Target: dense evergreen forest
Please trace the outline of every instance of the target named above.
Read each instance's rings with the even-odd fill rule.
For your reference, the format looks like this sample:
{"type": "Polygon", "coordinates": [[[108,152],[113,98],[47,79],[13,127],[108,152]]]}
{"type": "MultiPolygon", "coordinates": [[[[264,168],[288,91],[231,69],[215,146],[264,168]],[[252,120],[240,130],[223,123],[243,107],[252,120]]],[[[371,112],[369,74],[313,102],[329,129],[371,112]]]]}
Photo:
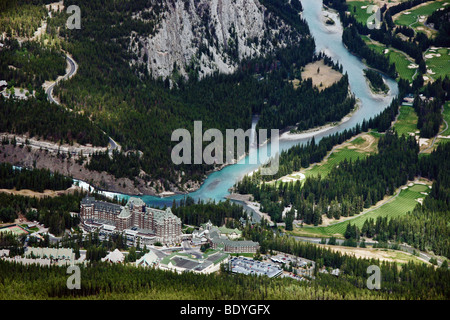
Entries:
{"type": "Polygon", "coordinates": [[[31,93],[36,89],[40,88],[46,80],[55,80],[60,75],[65,74],[66,64],[65,58],[59,48],[48,48],[42,44],[36,41],[28,41],[20,43],[15,39],[7,39],[4,43],[4,47],[0,52],[0,72],[2,79],[8,81],[8,87],[16,86],[27,89],[31,93]]]}
{"type": "Polygon", "coordinates": [[[361,57],[364,58],[367,64],[372,67],[382,71],[394,78],[396,78],[397,74],[395,70],[395,65],[389,62],[388,57],[380,54],[369,48],[359,35],[357,28],[353,25],[344,29],[342,37],[343,43],[347,46],[348,50],[361,57]]]}
{"type": "Polygon", "coordinates": [[[450,7],[448,7],[443,10],[438,10],[428,17],[426,23],[428,24],[432,23],[434,25],[434,29],[438,30],[438,34],[435,39],[434,42],[436,46],[441,46],[445,47],[450,45],[450,7]]]}
{"type": "Polygon", "coordinates": [[[54,190],[64,190],[72,186],[73,180],[58,173],[59,172],[52,173],[47,169],[35,169],[31,170],[25,169],[14,169],[12,165],[7,163],[0,163],[0,188],[21,190],[22,189],[28,189],[39,192],[42,192],[47,189],[54,190]]]}
{"type": "Polygon", "coordinates": [[[369,81],[371,86],[375,92],[382,92],[387,93],[389,90],[388,86],[384,83],[382,76],[377,72],[371,69],[366,69],[365,68],[364,73],[366,77],[369,81]]]}
{"type": "Polygon", "coordinates": [[[436,254],[450,258],[450,229],[448,223],[450,216],[450,162],[447,160],[450,155],[450,144],[438,144],[438,148],[429,156],[421,158],[419,164],[419,172],[422,176],[434,181],[430,195],[425,198],[422,205],[418,204],[413,211],[406,215],[391,219],[378,219],[374,221],[367,220],[361,231],[361,235],[369,237],[374,237],[381,241],[391,240],[392,241],[405,242],[421,250],[431,250],[436,254]]]}
{"type": "Polygon", "coordinates": [[[348,95],[348,76],[344,74],[344,77],[336,83],[320,92],[312,86],[312,81],[308,79],[295,89],[289,85],[274,92],[275,95],[268,95],[268,104],[273,107],[263,109],[258,123],[258,128],[274,129],[273,128],[283,129],[289,126],[295,126],[297,130],[304,130],[328,123],[339,121],[355,107],[355,98],[348,95]]]}
{"type": "Polygon", "coordinates": [[[30,221],[37,221],[49,228],[49,232],[57,236],[61,235],[66,228],[69,229],[78,225],[79,221],[79,217],[72,217],[69,212],[79,212],[79,204],[81,200],[81,194],[76,192],[72,195],[63,195],[56,197],[46,197],[41,199],[32,197],[16,196],[3,193],[0,193],[0,212],[3,209],[11,213],[5,220],[1,219],[4,222],[12,222],[18,217],[18,213],[22,214],[30,221]]]}
{"type": "Polygon", "coordinates": [[[111,157],[107,151],[103,152],[95,152],[91,157],[89,162],[85,166],[87,169],[100,172],[104,171],[108,172],[112,174],[117,178],[127,177],[133,180],[140,175],[140,156],[138,152],[130,152],[126,154],[125,153],[114,150],[111,157]]]}
{"type": "Polygon", "coordinates": [[[0,132],[7,132],[17,134],[29,134],[30,138],[37,137],[55,142],[72,144],[76,142],[83,145],[90,144],[94,146],[107,146],[108,142],[108,137],[84,115],[68,111],[62,107],[48,102],[45,94],[42,89],[37,89],[36,98],[30,98],[26,100],[7,99],[0,95],[0,132]]]}
{"type": "Polygon", "coordinates": [[[226,225],[234,228],[240,225],[239,220],[241,218],[246,218],[247,214],[243,211],[242,206],[229,201],[220,202],[216,203],[212,202],[202,202],[195,203],[192,198],[189,197],[181,201],[178,205],[174,202],[171,208],[173,213],[180,218],[183,224],[198,226],[211,221],[213,225],[219,226],[226,225]]]}
{"type": "Polygon", "coordinates": [[[399,186],[403,185],[409,180],[413,179],[417,171],[418,153],[419,149],[414,137],[398,137],[395,132],[387,131],[385,135],[381,136],[378,145],[378,154],[372,155],[363,160],[359,159],[353,162],[345,160],[336,167],[325,177],[307,177],[303,184],[299,181],[292,183],[281,183],[277,186],[265,183],[261,185],[253,179],[246,178],[236,184],[236,189],[240,192],[253,194],[255,200],[261,202],[262,210],[267,213],[277,222],[282,220],[281,213],[286,206],[293,205],[293,210],[297,210],[297,219],[303,220],[307,224],[320,224],[322,220],[322,215],[332,218],[338,219],[342,216],[352,216],[371,206],[381,199],[386,195],[392,195],[399,186]]]}
{"type": "Polygon", "coordinates": [[[450,99],[450,79],[446,76],[442,81],[441,77],[432,83],[428,83],[423,89],[423,94],[415,96],[413,106],[418,116],[417,128],[420,130],[420,137],[429,138],[436,136],[439,132],[439,128],[443,122],[443,116],[442,114],[444,103],[450,99]]]}
{"type": "Polygon", "coordinates": [[[356,258],[342,255],[331,250],[285,238],[277,237],[270,231],[271,236],[261,229],[252,229],[251,234],[260,237],[261,242],[267,243],[267,248],[291,253],[317,261],[318,268],[324,266],[342,269],[343,275],[339,277],[318,273],[313,281],[298,281],[286,278],[270,279],[266,277],[259,277],[227,274],[225,267],[219,274],[202,275],[191,273],[177,274],[173,272],[116,264],[106,264],[97,262],[81,268],[81,290],[69,290],[66,285],[67,279],[66,268],[54,267],[41,267],[34,265],[27,266],[0,261],[0,292],[9,294],[0,298],[17,299],[50,298],[87,299],[109,299],[113,298],[126,299],[215,299],[225,300],[230,299],[354,299],[449,299],[450,270],[443,268],[436,269],[423,265],[411,263],[401,266],[391,263],[356,258]],[[367,267],[374,264],[380,266],[382,278],[380,290],[370,290],[366,288],[367,267]],[[15,276],[21,274],[20,280],[15,276]]]}
{"type": "Polygon", "coordinates": [[[282,151],[279,158],[279,170],[275,175],[262,176],[256,171],[252,176],[252,178],[244,177],[243,182],[238,185],[238,190],[242,193],[251,193],[252,185],[260,180],[269,181],[282,177],[293,172],[298,171],[302,168],[308,168],[312,163],[320,162],[333,147],[353,137],[362,132],[366,132],[370,129],[374,129],[380,132],[383,132],[389,129],[393,120],[395,119],[399,109],[399,99],[404,94],[401,85],[399,85],[401,94],[399,98],[394,99],[388,107],[375,117],[369,119],[368,121],[364,120],[361,124],[357,124],[355,127],[333,135],[326,136],[316,143],[314,137],[305,144],[299,144],[292,147],[288,150],[282,151]]]}
{"type": "MultiPolygon", "coordinates": [[[[77,76],[54,89],[62,102],[77,111],[81,110],[127,150],[140,150],[144,154],[139,160],[139,168],[148,174],[147,179],[167,179],[176,185],[180,176],[183,183],[190,179],[201,180],[212,167],[205,165],[173,165],[170,159],[171,131],[180,128],[193,129],[193,120],[203,120],[203,128],[217,128],[223,131],[229,128],[241,128],[245,130],[251,126],[251,114],[260,113],[260,127],[281,128],[297,124],[301,130],[333,121],[338,121],[354,107],[354,100],[347,96],[348,82],[346,78],[320,94],[309,82],[305,82],[295,91],[288,80],[301,78],[300,71],[302,66],[313,61],[314,41],[310,38],[308,26],[298,15],[301,5],[299,1],[266,1],[268,9],[292,25],[299,41],[285,49],[281,49],[266,57],[242,61],[239,70],[231,75],[214,74],[199,81],[192,69],[190,81],[181,77],[162,80],[153,80],[138,67],[130,67],[128,62],[132,57],[127,48],[129,35],[132,30],[142,34],[152,34],[155,27],[128,17],[134,12],[147,6],[156,6],[150,1],[129,2],[115,1],[104,3],[97,1],[78,1],[77,5],[82,5],[85,24],[81,30],[61,30],[61,36],[66,40],[63,44],[64,49],[71,53],[80,66],[77,76]],[[327,107],[318,115],[310,105],[312,101],[323,100],[333,95],[332,104],[324,103],[327,107]],[[109,23],[118,19],[125,22],[119,28],[109,23]]],[[[162,6],[154,10],[155,15],[163,11],[162,6]]],[[[97,168],[109,170],[108,166],[98,164],[97,168]]]]}
{"type": "Polygon", "coordinates": [[[43,5],[44,1],[49,3],[53,1],[45,1],[9,0],[0,2],[0,33],[5,33],[9,37],[13,36],[18,37],[32,37],[37,29],[41,24],[42,20],[47,16],[47,11],[43,5]]]}

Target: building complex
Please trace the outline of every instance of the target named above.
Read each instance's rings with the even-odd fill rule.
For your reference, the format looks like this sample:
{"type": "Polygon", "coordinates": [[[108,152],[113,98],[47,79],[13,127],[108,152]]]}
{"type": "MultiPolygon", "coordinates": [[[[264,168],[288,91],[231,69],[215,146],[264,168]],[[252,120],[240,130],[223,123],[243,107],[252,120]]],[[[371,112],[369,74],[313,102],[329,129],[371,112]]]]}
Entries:
{"type": "Polygon", "coordinates": [[[82,227],[87,231],[92,231],[97,230],[104,236],[119,232],[123,232],[126,237],[129,244],[137,245],[138,241],[141,245],[159,242],[163,244],[176,244],[182,242],[181,220],[172,213],[171,209],[161,210],[148,207],[141,199],[132,197],[125,206],[96,200],[92,197],[86,197],[81,202],[80,217],[82,227]]]}

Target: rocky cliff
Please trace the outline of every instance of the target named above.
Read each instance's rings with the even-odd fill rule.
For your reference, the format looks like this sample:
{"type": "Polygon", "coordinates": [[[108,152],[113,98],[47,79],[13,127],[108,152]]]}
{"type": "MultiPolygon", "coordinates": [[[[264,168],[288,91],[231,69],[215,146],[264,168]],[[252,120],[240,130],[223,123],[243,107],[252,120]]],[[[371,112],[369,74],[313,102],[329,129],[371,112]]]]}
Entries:
{"type": "MultiPolygon", "coordinates": [[[[160,17],[155,34],[151,35],[140,34],[133,32],[130,37],[130,50],[136,55],[133,64],[144,64],[151,75],[155,78],[170,78],[175,81],[181,77],[197,77],[201,78],[217,71],[228,74],[234,72],[242,59],[264,55],[278,48],[284,47],[292,42],[297,42],[301,36],[282,20],[267,9],[257,0],[164,0],[164,10],[160,17]]],[[[141,19],[144,13],[148,14],[151,8],[145,8],[140,12],[135,13],[134,18],[141,19]]]]}

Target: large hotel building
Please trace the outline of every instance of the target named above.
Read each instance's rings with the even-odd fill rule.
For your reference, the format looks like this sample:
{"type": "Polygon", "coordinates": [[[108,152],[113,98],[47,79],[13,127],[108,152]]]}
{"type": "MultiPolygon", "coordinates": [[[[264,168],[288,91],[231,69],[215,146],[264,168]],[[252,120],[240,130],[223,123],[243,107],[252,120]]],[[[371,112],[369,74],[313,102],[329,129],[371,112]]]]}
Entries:
{"type": "Polygon", "coordinates": [[[87,231],[99,230],[101,234],[105,235],[117,232],[123,232],[127,237],[129,243],[150,244],[157,242],[164,244],[172,244],[181,243],[182,239],[181,224],[181,220],[172,213],[170,207],[165,210],[160,210],[148,207],[140,198],[130,198],[127,204],[123,206],[102,201],[98,201],[91,197],[86,197],[81,202],[80,217],[82,225],[87,231]]]}

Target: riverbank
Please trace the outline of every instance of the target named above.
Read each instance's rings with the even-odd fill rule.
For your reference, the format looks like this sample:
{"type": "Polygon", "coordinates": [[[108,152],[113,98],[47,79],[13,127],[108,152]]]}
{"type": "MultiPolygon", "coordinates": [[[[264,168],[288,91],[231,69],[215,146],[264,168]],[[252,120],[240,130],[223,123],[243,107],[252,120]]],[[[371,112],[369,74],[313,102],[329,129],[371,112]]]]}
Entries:
{"type": "Polygon", "coordinates": [[[271,218],[267,213],[261,212],[259,203],[251,200],[253,196],[249,194],[241,194],[231,193],[231,194],[225,197],[227,199],[242,203],[243,203],[257,214],[262,218],[263,218],[267,221],[270,226],[274,225],[274,224],[271,219],[271,218]]]}
{"type": "Polygon", "coordinates": [[[311,138],[315,135],[323,133],[335,128],[349,121],[356,112],[360,109],[361,105],[361,100],[357,99],[355,106],[351,111],[338,122],[329,123],[324,125],[309,129],[297,132],[298,131],[289,131],[283,132],[280,136],[280,140],[297,140],[311,138]]]}

